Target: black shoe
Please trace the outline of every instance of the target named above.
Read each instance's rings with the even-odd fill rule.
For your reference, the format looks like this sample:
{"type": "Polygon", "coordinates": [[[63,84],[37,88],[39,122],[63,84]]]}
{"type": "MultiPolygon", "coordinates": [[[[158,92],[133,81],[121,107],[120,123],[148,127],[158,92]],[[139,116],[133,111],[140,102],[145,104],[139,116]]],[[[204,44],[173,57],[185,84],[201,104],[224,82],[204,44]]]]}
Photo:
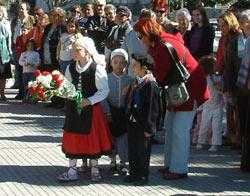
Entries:
{"type": "Polygon", "coordinates": [[[2,102],[6,102],[7,100],[7,99],[3,93],[0,98],[1,103],[2,102]]]}
{"type": "Polygon", "coordinates": [[[143,186],[147,184],[148,182],[148,178],[146,177],[142,177],[140,178],[132,184],[136,185],[134,186],[143,186]]]}
{"type": "Polygon", "coordinates": [[[115,162],[111,162],[110,165],[110,169],[108,169],[112,172],[118,172],[118,170],[117,166],[115,162]]]}
{"type": "Polygon", "coordinates": [[[118,171],[119,175],[124,176],[126,176],[127,175],[129,171],[127,167],[122,165],[120,165],[118,171]]]}
{"type": "Polygon", "coordinates": [[[134,176],[129,175],[127,176],[123,179],[123,182],[127,183],[131,183],[137,181],[138,179],[138,178],[134,176]]]}
{"type": "Polygon", "coordinates": [[[17,94],[15,97],[16,100],[22,100],[23,98],[24,97],[20,94],[17,94]]]}

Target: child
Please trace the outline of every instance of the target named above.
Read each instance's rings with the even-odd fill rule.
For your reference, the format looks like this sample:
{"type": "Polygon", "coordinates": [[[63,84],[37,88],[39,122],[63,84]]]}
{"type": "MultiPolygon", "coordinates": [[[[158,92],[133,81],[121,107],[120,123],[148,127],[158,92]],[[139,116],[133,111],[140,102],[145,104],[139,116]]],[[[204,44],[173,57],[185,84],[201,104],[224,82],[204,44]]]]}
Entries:
{"type": "Polygon", "coordinates": [[[128,56],[127,52],[123,49],[115,49],[111,54],[111,64],[113,71],[108,74],[108,80],[110,91],[107,99],[105,100],[108,102],[109,110],[108,118],[110,122],[110,127],[111,133],[113,137],[114,148],[112,155],[110,156],[111,160],[110,167],[111,165],[111,171],[116,171],[118,170],[120,175],[126,175],[128,171],[125,164],[128,160],[128,156],[127,147],[128,146],[127,139],[126,117],[125,110],[125,105],[127,90],[133,81],[133,78],[124,73],[128,60],[128,56]],[[120,159],[120,164],[117,168],[116,162],[116,154],[118,154],[120,159]]]}
{"type": "Polygon", "coordinates": [[[24,91],[23,102],[24,102],[28,101],[27,92],[28,83],[31,81],[35,80],[35,73],[36,69],[40,64],[40,58],[39,54],[36,50],[35,41],[33,40],[28,40],[26,43],[25,47],[25,51],[21,54],[19,61],[20,66],[24,67],[23,68],[23,93],[24,91]]]}
{"type": "Polygon", "coordinates": [[[77,170],[77,159],[83,159],[83,168],[87,168],[87,159],[90,158],[91,172],[91,180],[95,182],[101,180],[101,177],[98,166],[98,159],[101,155],[110,153],[111,149],[111,137],[106,119],[103,112],[100,102],[104,100],[108,96],[109,90],[106,71],[105,70],[105,58],[97,52],[93,40],[87,37],[80,36],[73,45],[73,57],[76,62],[75,62],[68,66],[65,73],[65,77],[75,85],[76,89],[82,92],[83,99],[80,105],[82,109],[81,113],[78,114],[75,101],[69,99],[67,102],[66,112],[62,145],[62,149],[69,161],[69,170],[58,176],[58,180],[65,182],[73,181],[78,179],[77,170]]]}
{"type": "Polygon", "coordinates": [[[67,21],[67,27],[66,25],[67,31],[67,32],[62,34],[60,38],[57,50],[57,58],[58,58],[61,70],[62,73],[64,74],[67,67],[68,66],[73,62],[72,51],[72,45],[80,35],[79,30],[79,26],[77,20],[74,18],[72,18],[67,21]]]}
{"type": "Polygon", "coordinates": [[[209,55],[202,57],[199,61],[199,63],[203,68],[207,76],[207,81],[208,87],[210,91],[211,97],[208,101],[203,104],[202,118],[199,133],[198,139],[198,143],[196,147],[198,149],[202,149],[207,142],[207,138],[208,132],[210,127],[212,127],[212,145],[209,149],[210,152],[215,152],[219,150],[219,146],[221,146],[222,142],[222,135],[223,131],[222,128],[223,106],[223,95],[220,91],[221,85],[221,77],[215,74],[216,58],[210,55],[209,55]]]}
{"type": "Polygon", "coordinates": [[[151,72],[152,68],[152,64],[147,57],[142,55],[132,54],[132,60],[133,58],[132,67],[133,71],[136,77],[136,84],[130,94],[128,118],[129,118],[128,129],[128,136],[129,158],[129,167],[130,175],[126,176],[124,180],[126,182],[134,182],[134,185],[141,186],[145,185],[148,181],[149,169],[150,158],[151,152],[151,138],[156,132],[159,127],[156,127],[162,123],[159,123],[161,111],[161,100],[158,86],[151,72]]]}
{"type": "MultiPolygon", "coordinates": [[[[25,45],[28,39],[28,33],[32,27],[25,23],[21,28],[22,29],[22,33],[21,35],[17,37],[16,44],[17,59],[19,62],[20,57],[22,53],[25,49],[25,45]]],[[[23,88],[23,84],[22,77],[23,79],[22,72],[23,74],[22,68],[23,67],[18,65],[17,68],[17,72],[15,72],[19,75],[17,77],[19,78],[20,82],[19,91],[15,99],[23,99],[23,93],[24,95],[23,88]]]]}

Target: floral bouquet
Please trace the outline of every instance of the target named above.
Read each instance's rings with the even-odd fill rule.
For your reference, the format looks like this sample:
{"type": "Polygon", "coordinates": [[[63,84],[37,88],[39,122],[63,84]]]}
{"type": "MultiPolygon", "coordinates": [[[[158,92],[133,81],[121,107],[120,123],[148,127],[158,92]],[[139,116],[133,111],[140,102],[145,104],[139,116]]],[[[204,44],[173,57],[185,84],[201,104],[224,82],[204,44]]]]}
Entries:
{"type": "Polygon", "coordinates": [[[81,92],[76,90],[74,85],[66,79],[63,75],[63,74],[56,70],[51,73],[46,71],[41,72],[40,70],[36,70],[36,80],[34,81],[29,82],[28,87],[28,93],[30,98],[35,100],[50,101],[53,96],[57,96],[59,97],[72,99],[76,101],[77,105],[77,110],[80,115],[81,111],[80,103],[82,99],[82,94],[81,92]]]}

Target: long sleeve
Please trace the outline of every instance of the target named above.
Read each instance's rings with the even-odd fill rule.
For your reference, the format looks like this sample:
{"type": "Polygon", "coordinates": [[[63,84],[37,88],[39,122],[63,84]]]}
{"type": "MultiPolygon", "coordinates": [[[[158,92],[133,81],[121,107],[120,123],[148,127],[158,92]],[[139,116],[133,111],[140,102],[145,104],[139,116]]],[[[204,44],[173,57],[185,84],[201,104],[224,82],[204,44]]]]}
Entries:
{"type": "Polygon", "coordinates": [[[38,67],[40,64],[40,57],[38,52],[33,52],[31,55],[30,63],[29,61],[28,63],[30,64],[34,66],[34,67],[38,67]]]}
{"type": "Polygon", "coordinates": [[[106,71],[104,66],[100,65],[97,65],[96,69],[95,78],[95,83],[97,90],[97,91],[93,96],[89,97],[88,98],[88,99],[91,103],[91,105],[102,101],[107,97],[109,93],[109,89],[107,75],[106,71]]]}
{"type": "Polygon", "coordinates": [[[21,54],[21,55],[19,59],[19,64],[20,66],[24,66],[26,63],[25,58],[25,54],[27,53],[24,52],[22,53],[21,54]]]}

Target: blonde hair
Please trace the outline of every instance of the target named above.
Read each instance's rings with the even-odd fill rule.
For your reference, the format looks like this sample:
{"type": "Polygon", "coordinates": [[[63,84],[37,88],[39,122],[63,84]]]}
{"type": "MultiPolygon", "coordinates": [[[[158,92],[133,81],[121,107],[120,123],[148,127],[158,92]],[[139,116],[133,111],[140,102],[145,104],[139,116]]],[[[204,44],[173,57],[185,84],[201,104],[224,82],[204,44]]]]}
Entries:
{"type": "Polygon", "coordinates": [[[236,17],[232,12],[228,11],[229,12],[226,12],[220,16],[219,16],[218,20],[220,20],[220,19],[225,23],[228,25],[229,29],[230,35],[235,35],[241,32],[239,23],[236,17]]]}
{"type": "Polygon", "coordinates": [[[4,14],[3,15],[3,18],[6,19],[8,18],[8,16],[6,8],[2,6],[0,6],[0,13],[4,14]]]}
{"type": "Polygon", "coordinates": [[[50,13],[51,15],[56,14],[59,16],[60,16],[61,21],[64,21],[66,18],[66,11],[60,7],[56,7],[52,9],[50,13]]]}

